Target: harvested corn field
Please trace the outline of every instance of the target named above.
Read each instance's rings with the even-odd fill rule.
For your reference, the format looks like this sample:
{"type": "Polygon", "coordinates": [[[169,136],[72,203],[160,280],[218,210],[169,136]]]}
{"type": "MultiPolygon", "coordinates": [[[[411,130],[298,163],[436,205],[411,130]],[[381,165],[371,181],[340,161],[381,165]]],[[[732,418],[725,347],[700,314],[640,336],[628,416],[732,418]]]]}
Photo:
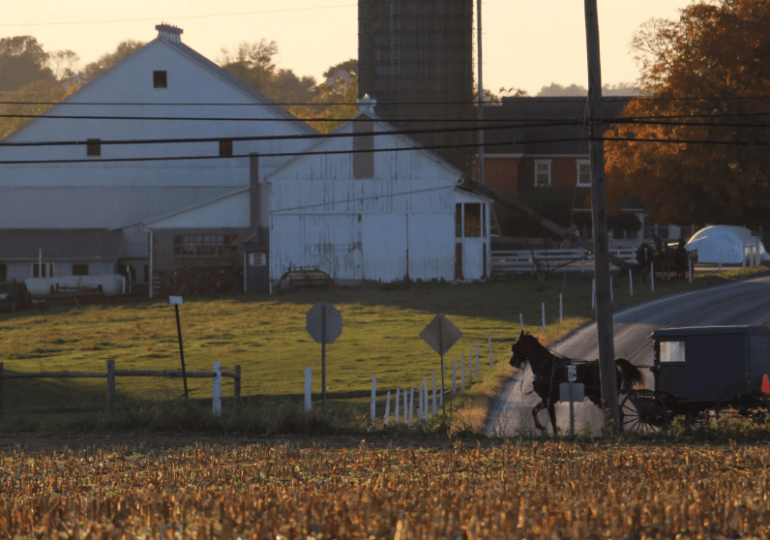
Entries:
{"type": "Polygon", "coordinates": [[[531,538],[720,538],[767,538],[770,534],[768,492],[770,453],[765,446],[673,446],[544,442],[523,442],[484,447],[459,442],[439,448],[385,448],[364,444],[349,448],[285,445],[190,446],[173,449],[148,451],[141,448],[87,446],[80,450],[23,450],[20,446],[2,451],[0,515],[0,536],[7,538],[198,538],[342,539],[531,538]]]}

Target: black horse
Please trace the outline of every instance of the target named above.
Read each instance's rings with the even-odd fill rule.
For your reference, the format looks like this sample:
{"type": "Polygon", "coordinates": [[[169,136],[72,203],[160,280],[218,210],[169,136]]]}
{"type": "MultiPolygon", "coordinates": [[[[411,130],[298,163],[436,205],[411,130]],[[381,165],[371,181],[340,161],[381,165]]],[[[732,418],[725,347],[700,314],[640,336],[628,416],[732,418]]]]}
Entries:
{"type": "MultiPolygon", "coordinates": [[[[519,369],[525,362],[529,362],[534,376],[533,389],[541,399],[540,403],[534,407],[532,413],[536,427],[541,430],[545,430],[545,426],[541,425],[537,417],[541,410],[547,407],[554,433],[557,433],[555,409],[554,404],[560,400],[559,384],[567,381],[567,366],[576,365],[576,382],[583,383],[585,395],[597,406],[602,407],[601,395],[600,372],[598,360],[573,363],[571,359],[555,355],[539,342],[535,336],[522,331],[517,341],[512,347],[513,354],[509,365],[519,369]]],[[[624,358],[618,357],[616,361],[618,388],[628,389],[645,384],[645,376],[639,369],[624,358]]]]}

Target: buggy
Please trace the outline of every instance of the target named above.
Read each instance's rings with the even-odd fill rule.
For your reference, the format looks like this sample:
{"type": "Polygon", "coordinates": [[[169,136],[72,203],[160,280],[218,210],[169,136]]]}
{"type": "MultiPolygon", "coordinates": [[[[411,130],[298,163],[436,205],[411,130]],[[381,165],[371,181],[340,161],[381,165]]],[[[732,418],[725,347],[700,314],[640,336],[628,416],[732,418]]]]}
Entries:
{"type": "Polygon", "coordinates": [[[728,413],[761,420],[765,418],[768,410],[768,396],[762,392],[763,376],[770,374],[770,329],[762,326],[712,326],[708,327],[668,328],[655,330],[651,335],[654,348],[654,363],[651,367],[654,383],[654,390],[628,390],[620,403],[621,422],[624,429],[643,431],[653,431],[665,428],[674,416],[684,416],[690,422],[707,421],[728,413]]]}

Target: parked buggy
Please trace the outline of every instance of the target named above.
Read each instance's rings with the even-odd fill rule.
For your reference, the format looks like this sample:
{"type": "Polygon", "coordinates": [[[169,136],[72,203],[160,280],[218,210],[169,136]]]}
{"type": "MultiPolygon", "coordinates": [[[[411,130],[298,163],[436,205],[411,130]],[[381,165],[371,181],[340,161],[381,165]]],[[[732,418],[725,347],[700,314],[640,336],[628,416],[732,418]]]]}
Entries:
{"type": "Polygon", "coordinates": [[[668,328],[655,330],[651,335],[654,345],[654,365],[650,367],[654,382],[653,390],[628,390],[620,404],[621,422],[625,430],[653,431],[665,428],[674,417],[684,415],[688,422],[710,421],[716,417],[727,414],[764,420],[768,411],[768,396],[762,392],[763,376],[770,374],[770,329],[759,326],[712,326],[708,327],[668,328]]]}

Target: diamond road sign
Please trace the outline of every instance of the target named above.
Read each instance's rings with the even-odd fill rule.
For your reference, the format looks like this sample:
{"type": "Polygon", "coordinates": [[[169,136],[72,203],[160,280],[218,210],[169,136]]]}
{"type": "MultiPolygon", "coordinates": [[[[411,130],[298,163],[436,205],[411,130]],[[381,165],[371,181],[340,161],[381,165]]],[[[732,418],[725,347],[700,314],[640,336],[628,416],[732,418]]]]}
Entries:
{"type": "Polygon", "coordinates": [[[343,326],[342,316],[334,305],[326,303],[317,303],[306,313],[306,329],[313,339],[318,343],[327,344],[331,344],[341,335],[343,326]],[[322,324],[325,317],[325,324],[326,336],[322,335],[322,324]]]}
{"type": "Polygon", "coordinates": [[[462,332],[442,314],[438,314],[423,330],[419,336],[440,355],[444,355],[462,336],[462,332]]]}

